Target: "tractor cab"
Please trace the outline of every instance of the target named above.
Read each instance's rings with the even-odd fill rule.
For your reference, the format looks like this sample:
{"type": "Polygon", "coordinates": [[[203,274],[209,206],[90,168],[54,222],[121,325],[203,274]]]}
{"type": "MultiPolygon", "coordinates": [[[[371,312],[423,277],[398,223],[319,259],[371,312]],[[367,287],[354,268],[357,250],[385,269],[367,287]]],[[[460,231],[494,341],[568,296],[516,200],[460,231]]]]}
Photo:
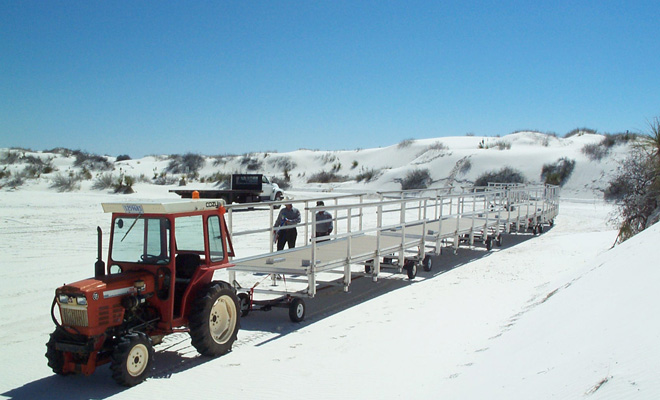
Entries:
{"type": "Polygon", "coordinates": [[[228,258],[234,256],[233,246],[224,219],[224,201],[193,200],[164,203],[127,204],[123,203],[103,203],[104,212],[112,212],[112,225],[108,258],[108,272],[111,276],[132,271],[148,271],[155,276],[155,293],[158,299],[162,317],[161,323],[170,328],[184,324],[183,318],[186,308],[190,306],[189,294],[196,292],[200,284],[208,283],[217,269],[229,267],[228,258]]]}

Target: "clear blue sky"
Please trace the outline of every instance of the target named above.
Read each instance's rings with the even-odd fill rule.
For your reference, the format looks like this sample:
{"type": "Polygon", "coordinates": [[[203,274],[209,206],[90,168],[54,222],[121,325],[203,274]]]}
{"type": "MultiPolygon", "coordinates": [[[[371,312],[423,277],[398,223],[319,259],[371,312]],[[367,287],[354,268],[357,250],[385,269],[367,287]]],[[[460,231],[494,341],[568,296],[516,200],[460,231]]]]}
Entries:
{"type": "Polygon", "coordinates": [[[563,134],[580,126],[604,132],[643,131],[660,110],[660,1],[408,1],[112,1],[0,0],[0,147],[18,146],[41,150],[62,146],[101,154],[138,156],[192,152],[209,155],[261,151],[285,152],[302,148],[329,150],[367,148],[396,144],[403,139],[466,135],[503,135],[526,128],[563,134]]]}

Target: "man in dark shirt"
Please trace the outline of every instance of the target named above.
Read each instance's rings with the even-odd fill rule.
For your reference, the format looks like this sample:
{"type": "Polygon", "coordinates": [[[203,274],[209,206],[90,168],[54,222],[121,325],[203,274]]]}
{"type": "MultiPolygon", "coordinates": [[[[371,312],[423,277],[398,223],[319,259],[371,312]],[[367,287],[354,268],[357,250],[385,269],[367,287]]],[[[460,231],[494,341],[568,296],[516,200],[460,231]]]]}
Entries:
{"type": "Polygon", "coordinates": [[[285,244],[288,244],[289,249],[294,248],[297,236],[297,232],[296,225],[301,222],[301,214],[291,203],[287,203],[284,208],[281,209],[274,226],[275,230],[274,230],[277,240],[277,250],[279,251],[284,249],[285,244]]]}

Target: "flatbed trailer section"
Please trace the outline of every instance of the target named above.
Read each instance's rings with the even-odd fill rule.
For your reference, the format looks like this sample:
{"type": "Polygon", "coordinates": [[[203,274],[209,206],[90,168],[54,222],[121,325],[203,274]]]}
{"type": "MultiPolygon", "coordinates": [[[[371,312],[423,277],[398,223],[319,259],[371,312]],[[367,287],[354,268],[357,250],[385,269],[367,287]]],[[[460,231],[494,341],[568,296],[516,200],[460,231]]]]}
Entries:
{"type": "Polygon", "coordinates": [[[268,310],[274,307],[288,307],[291,321],[300,321],[304,318],[305,308],[304,297],[314,297],[321,286],[332,285],[343,285],[344,291],[348,291],[354,274],[366,275],[377,281],[382,269],[392,267],[414,279],[419,265],[429,272],[432,267],[432,256],[441,254],[442,248],[452,246],[455,253],[461,244],[483,243],[489,251],[493,244],[502,245],[502,233],[531,231],[535,234],[542,232],[544,225],[552,225],[558,213],[558,188],[554,186],[539,186],[520,185],[512,187],[489,187],[472,189],[458,194],[432,194],[418,193],[416,197],[408,192],[401,192],[399,198],[362,195],[338,198],[326,197],[326,205],[319,207],[312,205],[316,199],[299,200],[286,202],[304,203],[304,219],[297,227],[304,227],[303,246],[277,252],[273,250],[273,234],[279,228],[272,228],[276,204],[271,204],[269,216],[264,223],[265,227],[241,232],[232,231],[232,212],[253,205],[248,204],[228,206],[230,231],[238,244],[240,235],[266,235],[271,244],[268,252],[232,260],[234,266],[228,269],[230,281],[237,290],[243,315],[258,309],[268,310]],[[324,209],[332,214],[336,229],[330,237],[316,238],[316,212],[324,209]],[[269,278],[271,284],[240,285],[237,273],[269,278]],[[356,265],[364,265],[364,272],[351,269],[356,265]],[[338,283],[336,276],[342,276],[338,283]]]}

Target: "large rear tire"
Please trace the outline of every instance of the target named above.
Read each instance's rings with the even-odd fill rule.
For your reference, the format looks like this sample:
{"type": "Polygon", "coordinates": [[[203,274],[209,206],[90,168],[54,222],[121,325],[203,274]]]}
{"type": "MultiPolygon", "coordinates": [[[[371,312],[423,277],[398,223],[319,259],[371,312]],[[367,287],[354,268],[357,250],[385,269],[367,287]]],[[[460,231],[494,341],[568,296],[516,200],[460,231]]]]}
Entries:
{"type": "Polygon", "coordinates": [[[234,291],[218,283],[214,283],[202,290],[192,306],[189,319],[192,344],[200,354],[212,357],[223,355],[230,351],[233,343],[236,339],[240,325],[239,316],[240,308],[238,299],[234,291]]]}
{"type": "Polygon", "coordinates": [[[134,386],[142,382],[149,377],[151,372],[154,354],[154,350],[149,338],[145,334],[141,333],[130,333],[120,338],[113,351],[111,362],[112,377],[118,384],[129,387],[134,386]]]}

